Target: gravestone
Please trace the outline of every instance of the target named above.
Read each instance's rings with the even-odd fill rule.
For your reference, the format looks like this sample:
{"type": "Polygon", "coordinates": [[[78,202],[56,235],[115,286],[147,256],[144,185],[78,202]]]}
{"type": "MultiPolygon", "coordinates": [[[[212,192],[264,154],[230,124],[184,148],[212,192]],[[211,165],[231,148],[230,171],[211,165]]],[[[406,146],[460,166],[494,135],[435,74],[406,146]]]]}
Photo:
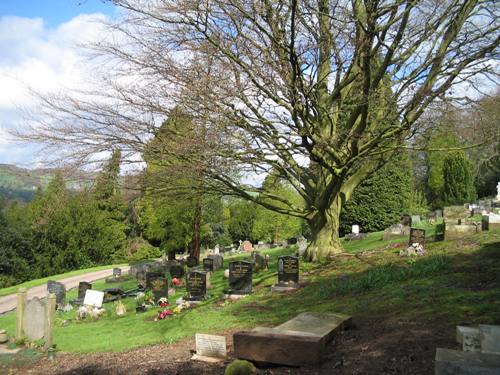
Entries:
{"type": "Polygon", "coordinates": [[[252,254],[255,254],[251,257],[253,258],[254,268],[256,272],[257,272],[268,267],[268,262],[266,257],[257,252],[253,252],[252,254]]]}
{"type": "Polygon", "coordinates": [[[393,225],[384,230],[383,237],[384,241],[401,237],[409,235],[410,231],[410,227],[409,226],[405,226],[399,223],[394,225],[393,225]]]}
{"type": "Polygon", "coordinates": [[[161,298],[168,298],[168,281],[163,272],[146,272],[146,288],[151,290],[153,294],[155,303],[161,298]]]}
{"type": "Polygon", "coordinates": [[[219,254],[220,252],[220,245],[218,244],[216,244],[214,248],[214,254],[219,254]]]}
{"type": "Polygon", "coordinates": [[[203,299],[206,297],[207,283],[207,276],[206,272],[198,271],[192,271],[187,274],[186,281],[186,287],[188,295],[187,299],[193,301],[198,301],[203,299]]]}
{"type": "Polygon", "coordinates": [[[444,215],[444,221],[448,224],[460,224],[467,219],[470,215],[470,211],[466,208],[463,206],[450,206],[444,208],[443,217],[444,215]]]}
{"type": "Polygon", "coordinates": [[[83,304],[86,305],[94,306],[98,308],[101,308],[103,303],[104,297],[104,292],[90,289],[86,290],[86,291],[84,299],[83,304]]]}
{"type": "Polygon", "coordinates": [[[435,211],[436,219],[441,219],[443,216],[443,211],[438,209],[438,210],[435,211]]]}
{"type": "Polygon", "coordinates": [[[65,302],[66,290],[65,285],[61,283],[56,281],[50,280],[47,283],[47,291],[56,295],[56,303],[58,307],[60,307],[64,306],[65,302]]]}
{"type": "Polygon", "coordinates": [[[199,262],[197,257],[192,256],[188,256],[186,263],[189,268],[195,267],[198,266],[199,262]]]}
{"type": "Polygon", "coordinates": [[[136,273],[136,277],[138,285],[142,288],[145,289],[146,287],[146,272],[142,271],[140,271],[136,273]]]}
{"type": "Polygon", "coordinates": [[[122,271],[121,268],[113,268],[113,277],[120,277],[122,275],[122,271]]]}
{"type": "Polygon", "coordinates": [[[252,263],[244,261],[236,261],[229,263],[229,293],[232,294],[242,294],[240,295],[249,294],[252,292],[252,274],[253,270],[252,263]]]}
{"type": "Polygon", "coordinates": [[[412,225],[417,224],[421,222],[421,219],[419,215],[412,215],[411,217],[411,221],[412,225]]]}
{"type": "Polygon", "coordinates": [[[401,215],[400,223],[404,226],[410,226],[411,224],[411,216],[407,215],[403,215],[402,217],[401,215]]]}
{"type": "Polygon", "coordinates": [[[195,337],[196,349],[196,355],[191,358],[194,359],[201,359],[198,357],[203,357],[216,358],[221,359],[226,358],[227,354],[226,344],[226,340],[225,336],[202,334],[196,333],[195,337]]]}
{"type": "Polygon", "coordinates": [[[424,248],[425,244],[425,230],[423,229],[411,228],[410,231],[409,242],[409,246],[411,246],[416,243],[422,245],[424,248]]]}
{"type": "Polygon", "coordinates": [[[299,280],[299,258],[292,256],[279,256],[278,259],[278,285],[298,284],[299,280]]]}
{"type": "Polygon", "coordinates": [[[203,260],[203,269],[208,272],[213,272],[214,270],[214,259],[209,257],[204,259],[203,260]]]}
{"type": "Polygon", "coordinates": [[[43,338],[45,334],[46,320],[46,304],[37,297],[35,297],[26,303],[24,315],[23,320],[23,325],[24,333],[28,339],[28,340],[33,341],[39,340],[43,338]]]}
{"type": "Polygon", "coordinates": [[[172,264],[170,267],[169,272],[172,278],[175,278],[180,279],[184,277],[185,273],[184,267],[178,264],[172,264]]]}
{"type": "Polygon", "coordinates": [[[85,298],[85,294],[87,290],[92,289],[92,284],[88,282],[82,281],[84,282],[80,282],[78,288],[78,299],[83,299],[85,298]]]}
{"type": "Polygon", "coordinates": [[[436,350],[435,363],[435,375],[498,375],[500,372],[500,355],[480,352],[468,352],[456,350],[437,348],[436,350]]]}
{"type": "Polygon", "coordinates": [[[209,255],[207,258],[213,259],[213,271],[217,271],[219,269],[223,267],[223,256],[219,254],[215,254],[213,255],[209,255]]]}
{"type": "Polygon", "coordinates": [[[247,240],[245,241],[243,241],[243,243],[241,245],[242,250],[245,252],[249,252],[253,251],[253,246],[251,242],[247,240]]]}
{"type": "Polygon", "coordinates": [[[360,233],[360,229],[359,225],[352,225],[351,233],[355,234],[359,234],[360,233]]]}

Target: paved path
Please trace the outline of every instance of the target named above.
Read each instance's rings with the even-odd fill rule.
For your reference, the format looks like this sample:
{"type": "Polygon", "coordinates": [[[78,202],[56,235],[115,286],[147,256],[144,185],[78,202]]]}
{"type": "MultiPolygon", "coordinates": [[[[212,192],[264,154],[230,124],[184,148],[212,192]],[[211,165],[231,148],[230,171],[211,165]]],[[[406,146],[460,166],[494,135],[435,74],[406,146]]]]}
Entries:
{"type": "MultiPolygon", "coordinates": [[[[63,283],[67,291],[78,286],[79,282],[84,281],[91,282],[97,280],[103,279],[113,274],[113,268],[104,270],[91,272],[58,280],[56,281],[63,283]]],[[[17,293],[0,297],[0,314],[16,309],[17,299],[17,293]]],[[[36,296],[36,297],[43,298],[47,296],[47,287],[45,282],[44,284],[28,289],[28,294],[27,299],[29,300],[36,296]]],[[[130,267],[128,266],[121,266],[122,272],[128,272],[130,267]]]]}

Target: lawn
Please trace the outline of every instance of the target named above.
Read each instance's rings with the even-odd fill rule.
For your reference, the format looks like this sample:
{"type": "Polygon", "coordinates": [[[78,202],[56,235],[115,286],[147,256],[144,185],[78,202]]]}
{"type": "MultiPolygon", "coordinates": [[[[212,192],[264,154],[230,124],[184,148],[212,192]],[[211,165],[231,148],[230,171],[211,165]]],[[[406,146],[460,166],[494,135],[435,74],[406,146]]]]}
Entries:
{"type": "MultiPolygon", "coordinates": [[[[225,302],[220,298],[227,285],[222,269],[213,274],[209,298],[199,306],[162,321],[154,321],[158,308],[137,315],[133,298],[123,300],[128,310],[124,317],[115,316],[113,303],[105,305],[108,311],[107,315],[99,321],[76,322],[76,312],[58,313],[55,331],[55,341],[59,350],[70,352],[122,351],[155,343],[170,343],[197,333],[213,333],[280,323],[303,311],[336,312],[350,314],[358,321],[397,316],[400,320],[423,320],[442,325],[452,336],[454,324],[467,323],[500,324],[500,230],[479,233],[465,240],[427,243],[427,254],[419,258],[401,258],[398,254],[400,247],[406,245],[407,238],[385,242],[381,240],[382,233],[373,233],[365,240],[345,243],[347,253],[327,263],[317,264],[300,262],[302,288],[293,293],[283,294],[270,293],[270,287],[277,279],[277,255],[294,253],[295,248],[266,250],[271,257],[270,268],[253,275],[254,294],[236,302],[225,302]]],[[[10,313],[0,317],[0,326],[13,335],[15,314],[10,313]]],[[[229,260],[242,259],[249,255],[239,254],[223,260],[226,268],[229,260]]],[[[93,288],[100,289],[118,285],[95,282],[93,288]]],[[[135,281],[127,281],[120,286],[125,289],[133,288],[135,281]]],[[[185,291],[179,289],[172,302],[185,291]]],[[[77,291],[69,291],[68,298],[73,298],[77,291]]]]}

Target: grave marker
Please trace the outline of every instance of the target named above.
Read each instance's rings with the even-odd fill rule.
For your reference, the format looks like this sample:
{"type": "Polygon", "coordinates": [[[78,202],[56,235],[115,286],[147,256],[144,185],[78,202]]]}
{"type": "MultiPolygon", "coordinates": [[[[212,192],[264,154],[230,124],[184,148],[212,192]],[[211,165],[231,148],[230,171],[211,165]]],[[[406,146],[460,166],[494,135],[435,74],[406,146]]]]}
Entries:
{"type": "Polygon", "coordinates": [[[282,285],[291,283],[298,284],[299,280],[299,258],[292,256],[280,256],[278,259],[278,283],[282,285]]]}
{"type": "Polygon", "coordinates": [[[85,305],[96,306],[94,307],[100,308],[102,307],[104,296],[104,292],[90,289],[86,290],[86,291],[83,303],[85,305]]]}
{"type": "Polygon", "coordinates": [[[217,358],[224,358],[227,356],[226,341],[225,336],[202,334],[196,333],[195,337],[196,345],[196,354],[197,356],[217,358]]]}
{"type": "Polygon", "coordinates": [[[82,281],[84,282],[80,282],[78,288],[78,299],[84,299],[87,290],[92,289],[92,284],[88,282],[82,281]]]}
{"type": "Polygon", "coordinates": [[[161,298],[168,298],[168,281],[163,272],[146,272],[146,288],[151,290],[153,294],[155,303],[161,298]]]}
{"type": "Polygon", "coordinates": [[[65,302],[66,289],[64,285],[64,284],[61,283],[56,281],[50,280],[47,283],[47,291],[56,295],[56,302],[58,307],[60,307],[64,306],[65,302]]]}
{"type": "Polygon", "coordinates": [[[204,259],[203,260],[203,269],[208,272],[213,272],[214,270],[214,259],[209,257],[204,259]]]}
{"type": "Polygon", "coordinates": [[[184,277],[185,273],[184,267],[179,264],[172,264],[170,267],[169,272],[172,278],[175,278],[180,279],[184,277]]]}
{"type": "Polygon", "coordinates": [[[236,261],[229,263],[229,284],[230,290],[228,291],[232,294],[250,294],[252,291],[252,274],[253,270],[252,263],[244,261],[236,261]]]}
{"type": "Polygon", "coordinates": [[[411,246],[415,243],[421,244],[423,248],[425,245],[425,230],[423,229],[411,228],[410,231],[409,242],[409,246],[411,246]]]}
{"type": "Polygon", "coordinates": [[[191,300],[198,301],[204,299],[206,295],[207,283],[207,273],[200,271],[192,271],[188,273],[186,280],[186,286],[188,294],[188,299],[191,300]]]}
{"type": "Polygon", "coordinates": [[[120,277],[122,275],[122,271],[121,268],[113,268],[113,277],[120,277]]]}

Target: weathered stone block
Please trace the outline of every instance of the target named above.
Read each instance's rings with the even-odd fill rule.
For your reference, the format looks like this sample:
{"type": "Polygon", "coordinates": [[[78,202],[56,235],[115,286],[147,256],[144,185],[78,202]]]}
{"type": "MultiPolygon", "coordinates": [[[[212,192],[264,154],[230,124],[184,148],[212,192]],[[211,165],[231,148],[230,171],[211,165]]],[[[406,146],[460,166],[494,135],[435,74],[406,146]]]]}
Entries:
{"type": "Polygon", "coordinates": [[[446,221],[445,226],[444,240],[450,240],[464,238],[470,236],[479,232],[480,227],[472,224],[464,224],[460,225],[447,223],[446,221]]]}
{"type": "Polygon", "coordinates": [[[435,365],[435,375],[498,375],[500,372],[500,355],[487,353],[458,351],[456,350],[437,348],[436,350],[435,365]]]}
{"type": "Polygon", "coordinates": [[[459,220],[465,220],[465,219],[470,217],[470,213],[469,209],[463,206],[450,206],[444,208],[443,215],[445,222],[453,223],[457,224],[459,220]]]}
{"type": "Polygon", "coordinates": [[[249,332],[238,332],[233,335],[235,357],[252,361],[297,366],[320,363],[322,359],[326,344],[330,341],[338,330],[350,324],[351,317],[339,314],[303,313],[279,326],[274,328],[258,327],[249,332]]]}

